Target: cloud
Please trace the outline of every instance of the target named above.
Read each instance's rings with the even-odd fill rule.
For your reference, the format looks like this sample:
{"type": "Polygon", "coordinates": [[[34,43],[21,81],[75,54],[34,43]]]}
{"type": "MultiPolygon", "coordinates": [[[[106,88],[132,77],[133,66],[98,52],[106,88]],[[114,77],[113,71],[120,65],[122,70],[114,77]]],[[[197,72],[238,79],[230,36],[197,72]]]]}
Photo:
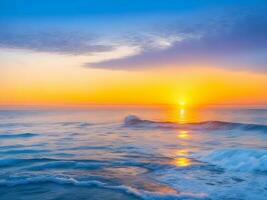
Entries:
{"type": "Polygon", "coordinates": [[[112,15],[103,17],[97,17],[79,18],[72,19],[63,17],[54,22],[52,18],[23,20],[13,19],[0,19],[0,47],[5,48],[12,48],[71,55],[80,55],[87,56],[88,61],[83,65],[87,67],[111,69],[134,70],[146,68],[160,67],[168,65],[182,67],[189,65],[197,66],[206,64],[220,66],[231,69],[245,69],[261,71],[266,71],[267,65],[266,57],[267,47],[267,7],[263,4],[255,4],[251,2],[244,7],[236,3],[232,8],[212,5],[196,10],[187,9],[177,13],[153,15],[150,13],[136,16],[130,15],[124,18],[112,15]]]}
{"type": "Polygon", "coordinates": [[[2,29],[0,32],[0,47],[6,48],[29,49],[34,51],[45,52],[52,52],[66,54],[86,54],[94,52],[104,52],[112,50],[114,48],[111,45],[97,44],[97,37],[90,33],[71,32],[55,31],[49,31],[45,30],[39,31],[34,31],[20,30],[14,29],[8,30],[2,29]]]}
{"type": "Polygon", "coordinates": [[[252,11],[245,14],[240,14],[237,18],[229,14],[223,17],[211,18],[210,21],[206,21],[194,24],[189,24],[184,26],[172,24],[169,28],[165,26],[166,29],[161,31],[168,33],[172,30],[171,33],[173,38],[177,35],[184,35],[183,39],[171,42],[170,45],[166,45],[166,48],[152,48],[148,51],[145,51],[141,54],[126,58],[98,63],[90,65],[94,67],[112,69],[119,69],[132,70],[147,67],[159,67],[169,65],[180,67],[188,65],[212,64],[231,69],[240,69],[262,71],[267,71],[267,62],[266,58],[267,46],[267,12],[258,12],[252,11]]]}
{"type": "Polygon", "coordinates": [[[86,67],[91,67],[98,64],[99,63],[103,63],[107,62],[108,63],[114,61],[119,61],[122,59],[130,59],[136,56],[139,56],[144,54],[153,50],[161,50],[170,48],[175,42],[184,40],[183,39],[183,37],[179,36],[178,35],[174,37],[172,36],[167,37],[163,37],[159,35],[156,35],[149,33],[146,34],[137,36],[137,35],[133,36],[133,35],[129,36],[129,35],[122,41],[117,41],[117,43],[112,45],[117,46],[111,51],[105,52],[91,53],[88,57],[88,62],[83,65],[86,67]]]}
{"type": "Polygon", "coordinates": [[[85,66],[91,65],[91,64],[103,62],[113,60],[130,57],[139,54],[141,50],[138,46],[125,46],[119,45],[121,46],[114,47],[113,50],[108,51],[104,52],[99,52],[89,53],[91,54],[87,56],[88,61],[89,62],[83,65],[85,66]]]}
{"type": "Polygon", "coordinates": [[[115,31],[120,28],[114,25],[112,30],[106,30],[103,28],[98,27],[98,30],[94,30],[92,25],[86,23],[86,22],[81,23],[74,27],[69,23],[59,26],[60,22],[48,24],[42,23],[38,24],[34,23],[18,23],[2,26],[6,28],[0,30],[0,47],[5,49],[10,48],[40,52],[56,53],[70,55],[80,55],[87,56],[88,62],[83,66],[89,66],[92,64],[119,59],[126,58],[141,54],[145,52],[157,49],[166,49],[176,42],[184,39],[184,35],[174,35],[168,36],[157,33],[149,32],[128,32],[128,28],[126,31],[115,31]],[[108,34],[106,33],[113,30],[112,34],[108,34]]]}

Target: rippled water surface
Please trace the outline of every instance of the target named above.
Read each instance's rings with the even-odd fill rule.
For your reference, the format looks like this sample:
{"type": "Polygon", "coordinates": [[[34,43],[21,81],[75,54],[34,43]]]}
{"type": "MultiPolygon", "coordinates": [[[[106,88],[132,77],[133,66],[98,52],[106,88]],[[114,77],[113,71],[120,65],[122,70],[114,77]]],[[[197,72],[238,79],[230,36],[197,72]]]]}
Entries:
{"type": "Polygon", "coordinates": [[[0,110],[0,200],[21,199],[42,199],[46,200],[57,199],[87,199],[94,200],[110,199],[114,200],[125,199],[198,199],[265,200],[267,196],[267,110],[256,109],[252,110],[222,109],[199,110],[142,108],[97,108],[82,109],[24,110],[0,110]]]}

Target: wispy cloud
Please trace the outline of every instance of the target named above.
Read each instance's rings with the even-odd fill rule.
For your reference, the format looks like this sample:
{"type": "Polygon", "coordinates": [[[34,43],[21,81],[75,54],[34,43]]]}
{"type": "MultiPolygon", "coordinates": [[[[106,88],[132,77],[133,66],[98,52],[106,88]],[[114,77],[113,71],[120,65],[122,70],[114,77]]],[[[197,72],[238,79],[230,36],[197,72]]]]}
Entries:
{"type": "Polygon", "coordinates": [[[71,32],[53,31],[44,30],[40,31],[24,30],[20,30],[14,29],[8,30],[2,29],[0,32],[0,46],[6,48],[30,49],[30,50],[42,52],[52,52],[66,54],[85,54],[99,52],[104,52],[113,50],[113,46],[109,45],[99,44],[97,42],[97,37],[90,33],[71,32]]]}
{"type": "MultiPolygon", "coordinates": [[[[239,69],[267,71],[267,62],[266,58],[267,46],[267,12],[249,12],[235,18],[230,15],[219,17],[211,23],[203,22],[194,25],[190,24],[187,26],[180,26],[170,25],[173,35],[155,41],[155,45],[150,45],[153,47],[143,53],[129,58],[109,61],[95,64],[90,66],[95,67],[115,69],[136,69],[139,67],[156,67],[170,65],[179,67],[183,67],[187,65],[212,64],[231,69],[239,69]],[[154,46],[162,47],[164,48],[154,48],[154,46]],[[172,38],[177,38],[177,40],[172,40],[172,38]],[[179,36],[184,35],[183,38],[179,36]]],[[[167,33],[171,30],[167,28],[163,32],[167,33]]],[[[211,17],[210,20],[215,19],[211,17]]]]}
{"type": "Polygon", "coordinates": [[[115,47],[112,50],[103,52],[95,52],[88,55],[88,63],[85,64],[85,66],[90,66],[91,64],[104,62],[107,61],[115,60],[123,58],[132,57],[130,56],[138,55],[141,51],[141,49],[137,46],[120,46],[122,45],[115,47]]]}
{"type": "MultiPolygon", "coordinates": [[[[184,67],[188,65],[213,64],[231,69],[245,69],[266,71],[267,67],[266,55],[267,49],[267,6],[262,3],[258,4],[248,1],[241,6],[237,2],[232,6],[230,1],[225,3],[226,7],[218,6],[211,1],[205,6],[201,6],[196,0],[188,4],[184,1],[176,1],[174,10],[165,3],[159,4],[155,12],[163,5],[163,9],[157,17],[151,14],[141,14],[137,16],[131,13],[127,18],[116,18],[108,12],[106,17],[92,16],[86,18],[78,17],[75,21],[70,20],[66,22],[62,19],[56,22],[49,18],[35,21],[31,15],[29,21],[24,21],[13,19],[9,21],[4,16],[0,23],[0,47],[5,48],[25,49],[40,52],[87,56],[88,60],[83,66],[98,68],[131,70],[164,66],[169,65],[180,67],[184,67]],[[166,13],[164,9],[171,10],[171,14],[166,13]],[[185,5],[186,9],[181,8],[180,4],[185,5]]],[[[9,12],[8,17],[12,12],[11,6],[9,12]]],[[[139,9],[131,11],[139,13],[139,9]]],[[[79,4],[80,8],[84,7],[79,4]]],[[[100,6],[95,2],[96,6],[100,6]]]]}
{"type": "MultiPolygon", "coordinates": [[[[154,50],[159,50],[166,49],[172,46],[176,42],[181,41],[186,37],[183,35],[164,35],[157,32],[147,31],[141,32],[134,30],[130,31],[127,29],[123,31],[113,31],[112,34],[108,34],[106,30],[94,30],[93,25],[87,25],[85,21],[77,26],[73,27],[67,24],[59,28],[55,28],[55,24],[48,26],[45,24],[40,23],[38,28],[36,24],[25,24],[25,28],[22,24],[17,25],[16,23],[11,26],[5,26],[6,29],[0,29],[0,48],[10,48],[40,52],[45,52],[70,55],[82,55],[88,57],[88,61],[84,66],[89,66],[92,64],[121,59],[143,54],[144,52],[148,52],[154,50]]],[[[118,28],[114,24],[114,29],[118,28]]]]}

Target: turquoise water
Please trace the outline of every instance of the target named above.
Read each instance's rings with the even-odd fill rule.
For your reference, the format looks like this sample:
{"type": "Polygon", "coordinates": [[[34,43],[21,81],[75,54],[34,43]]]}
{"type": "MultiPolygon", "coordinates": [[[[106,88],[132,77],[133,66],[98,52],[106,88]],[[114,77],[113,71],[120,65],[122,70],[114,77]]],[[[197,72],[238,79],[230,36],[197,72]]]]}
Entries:
{"type": "Polygon", "coordinates": [[[85,109],[15,110],[0,110],[0,200],[21,199],[64,199],[88,199],[92,200],[101,199],[169,199],[224,199],[265,200],[267,195],[267,110],[261,109],[239,109],[179,110],[169,110],[154,108],[102,108],[98,107],[85,109]]]}

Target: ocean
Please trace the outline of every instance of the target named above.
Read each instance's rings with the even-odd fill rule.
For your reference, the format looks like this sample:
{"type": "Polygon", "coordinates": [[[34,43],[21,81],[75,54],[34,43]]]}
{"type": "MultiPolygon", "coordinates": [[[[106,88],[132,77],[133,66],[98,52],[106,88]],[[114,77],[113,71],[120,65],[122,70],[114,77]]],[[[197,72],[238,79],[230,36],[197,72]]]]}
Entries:
{"type": "Polygon", "coordinates": [[[233,108],[193,109],[138,107],[98,107],[58,109],[6,109],[0,111],[0,200],[7,200],[123,200],[171,200],[178,199],[245,200],[267,200],[267,109],[241,109],[233,108]]]}

